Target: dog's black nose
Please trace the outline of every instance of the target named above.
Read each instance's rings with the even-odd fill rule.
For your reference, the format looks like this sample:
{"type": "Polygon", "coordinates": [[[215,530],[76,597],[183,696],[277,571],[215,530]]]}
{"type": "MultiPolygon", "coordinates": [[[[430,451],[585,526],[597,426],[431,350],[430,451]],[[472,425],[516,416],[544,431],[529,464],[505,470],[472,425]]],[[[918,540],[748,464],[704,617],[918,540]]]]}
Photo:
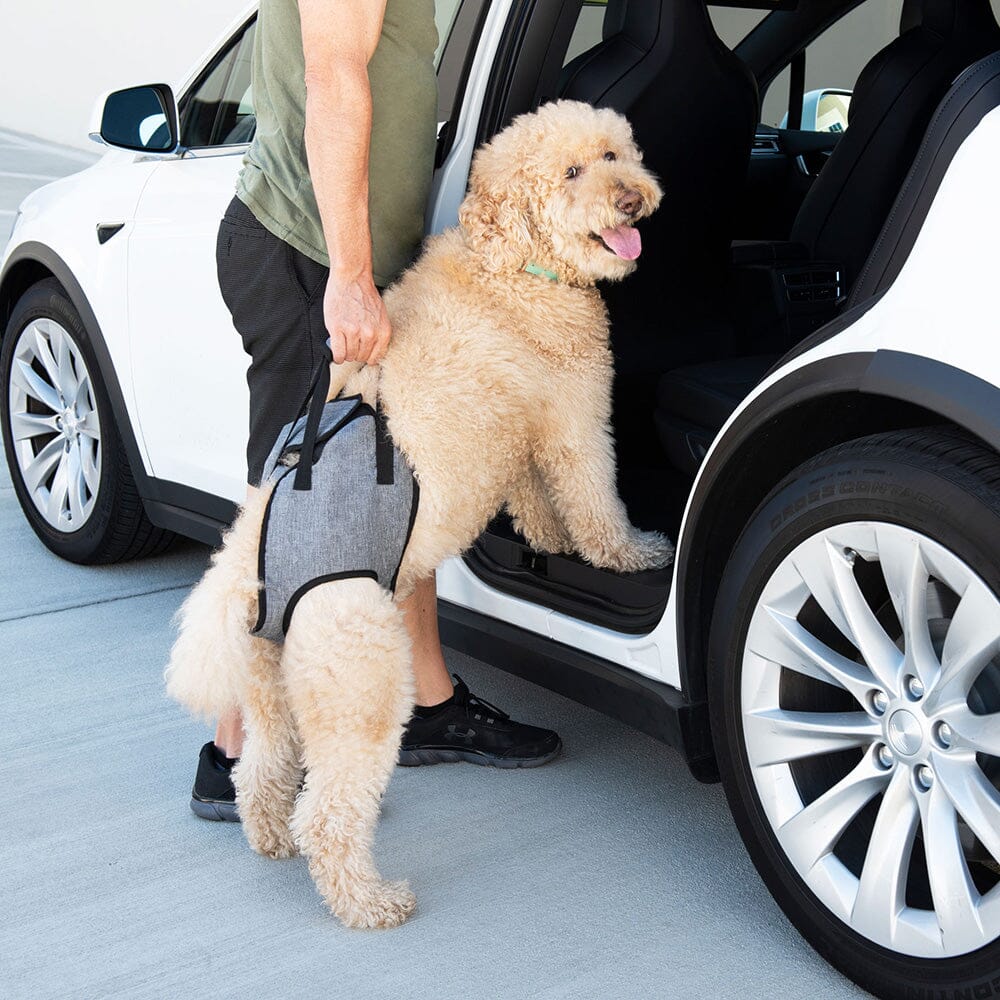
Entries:
{"type": "Polygon", "coordinates": [[[642,208],[643,202],[642,196],[639,192],[632,189],[625,189],[615,202],[616,208],[631,217],[637,215],[642,208]]]}

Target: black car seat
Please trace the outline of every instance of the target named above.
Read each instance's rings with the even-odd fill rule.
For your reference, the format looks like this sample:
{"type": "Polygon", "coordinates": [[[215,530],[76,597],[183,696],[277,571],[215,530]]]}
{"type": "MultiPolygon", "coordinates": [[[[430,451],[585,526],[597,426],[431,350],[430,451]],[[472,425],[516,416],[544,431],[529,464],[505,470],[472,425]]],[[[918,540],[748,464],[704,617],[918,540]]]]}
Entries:
{"type": "Polygon", "coordinates": [[[604,289],[612,323],[612,341],[616,359],[616,423],[621,441],[625,409],[648,430],[659,374],[681,361],[723,356],[731,349],[732,329],[725,316],[722,293],[728,269],[736,206],[743,190],[759,109],[756,82],[745,64],[724,45],[713,29],[704,0],[608,0],[602,41],[569,63],[563,73],[561,96],[616,109],[629,117],[647,165],[660,179],[666,195],[659,210],[641,225],[643,252],[637,272],[624,282],[604,289]]]}
{"type": "MultiPolygon", "coordinates": [[[[849,126],[803,202],[792,228],[792,241],[806,245],[810,259],[838,262],[845,289],[856,279],[888,215],[936,107],[963,69],[1000,47],[1000,31],[987,0],[924,0],[905,6],[903,25],[914,24],[873,58],[860,73],[851,103],[849,126]]],[[[777,359],[777,355],[760,355],[678,368],[661,377],[657,394],[656,421],[662,443],[676,466],[693,475],[717,431],[740,402],[777,359]]]]}

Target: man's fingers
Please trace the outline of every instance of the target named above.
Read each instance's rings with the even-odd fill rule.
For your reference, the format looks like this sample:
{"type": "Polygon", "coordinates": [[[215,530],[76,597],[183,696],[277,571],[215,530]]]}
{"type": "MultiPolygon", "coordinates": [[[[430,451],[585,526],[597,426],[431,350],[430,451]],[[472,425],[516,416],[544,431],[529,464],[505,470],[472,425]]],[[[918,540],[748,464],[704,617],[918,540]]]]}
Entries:
{"type": "Polygon", "coordinates": [[[341,364],[348,360],[347,353],[347,344],[343,334],[338,331],[330,330],[330,343],[333,360],[336,364],[341,364]]]}
{"type": "Polygon", "coordinates": [[[355,356],[353,360],[367,364],[371,355],[373,342],[371,336],[364,336],[359,339],[355,356]]]}
{"type": "Polygon", "coordinates": [[[352,362],[358,360],[359,346],[359,340],[358,331],[355,329],[345,335],[346,351],[346,360],[352,362]]]}
{"type": "Polygon", "coordinates": [[[378,339],[370,357],[369,364],[375,365],[380,363],[384,358],[388,348],[391,335],[391,328],[388,322],[384,322],[380,327],[378,339]]]}

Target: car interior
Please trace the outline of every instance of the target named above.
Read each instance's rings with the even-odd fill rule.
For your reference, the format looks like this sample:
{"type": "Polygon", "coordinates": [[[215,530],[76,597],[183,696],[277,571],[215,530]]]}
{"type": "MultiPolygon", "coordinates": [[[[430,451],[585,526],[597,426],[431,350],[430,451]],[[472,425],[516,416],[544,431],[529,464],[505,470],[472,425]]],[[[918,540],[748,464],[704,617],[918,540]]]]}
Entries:
{"type": "MultiPolygon", "coordinates": [[[[936,109],[963,70],[1000,48],[999,0],[610,0],[538,0],[514,5],[512,43],[500,53],[482,117],[479,137],[484,140],[518,113],[560,96],[614,108],[629,117],[646,160],[666,190],[660,210],[641,224],[644,249],[637,272],[623,282],[602,288],[611,319],[615,363],[614,422],[620,489],[634,524],[676,537],[695,475],[713,439],[737,406],[781,358],[865,298],[854,291],[936,109]]],[[[623,575],[597,570],[570,554],[534,553],[502,513],[465,558],[474,573],[500,590],[622,632],[643,633],[659,622],[669,592],[670,570],[623,575]]],[[[251,20],[188,90],[179,107],[182,147],[194,148],[246,144],[254,130],[250,70],[255,21],[251,20]]],[[[484,0],[439,0],[439,164],[453,138],[451,118],[470,72],[470,57],[488,5],[484,0]]]]}
{"type": "MultiPolygon", "coordinates": [[[[1000,28],[989,0],[802,0],[798,2],[727,4],[726,8],[772,8],[732,50],[723,43],[713,22],[721,7],[698,0],[607,0],[607,4],[581,4],[576,36],[586,16],[598,22],[601,35],[559,68],[556,95],[616,108],[630,118],[647,164],[661,177],[666,194],[660,209],[641,225],[644,251],[636,274],[603,290],[609,308],[616,373],[614,416],[620,489],[634,523],[676,536],[690,486],[712,440],[741,401],[785,353],[854,304],[852,292],[911,165],[935,110],[964,69],[1000,48],[1000,28]],[[808,130],[799,119],[806,96],[804,65],[814,43],[856,8],[891,7],[893,37],[872,52],[850,89],[829,88],[850,118],[834,113],[830,130],[808,130]],[[788,79],[788,111],[777,127],[762,124],[762,98],[783,69],[788,79]]],[[[669,571],[618,576],[588,567],[572,557],[534,554],[501,515],[467,557],[469,566],[496,587],[617,630],[641,633],[657,621],[668,594],[669,571]]]]}

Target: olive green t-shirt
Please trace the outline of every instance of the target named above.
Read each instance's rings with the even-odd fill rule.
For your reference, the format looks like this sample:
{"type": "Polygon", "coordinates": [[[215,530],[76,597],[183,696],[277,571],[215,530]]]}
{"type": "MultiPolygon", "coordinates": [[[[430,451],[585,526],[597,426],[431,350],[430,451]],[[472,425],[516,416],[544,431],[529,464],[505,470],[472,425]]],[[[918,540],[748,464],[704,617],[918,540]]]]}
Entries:
{"type": "MultiPolygon", "coordinates": [[[[381,38],[368,67],[373,109],[369,175],[369,207],[375,283],[381,287],[390,284],[411,261],[421,241],[435,153],[437,92],[434,62],[437,34],[434,18],[434,0],[387,0],[381,38]]],[[[314,260],[329,266],[329,257],[307,162],[304,136],[306,95],[302,38],[297,0],[261,0],[255,37],[252,68],[252,88],[256,119],[256,132],[247,153],[236,193],[268,230],[314,260]]]]}

